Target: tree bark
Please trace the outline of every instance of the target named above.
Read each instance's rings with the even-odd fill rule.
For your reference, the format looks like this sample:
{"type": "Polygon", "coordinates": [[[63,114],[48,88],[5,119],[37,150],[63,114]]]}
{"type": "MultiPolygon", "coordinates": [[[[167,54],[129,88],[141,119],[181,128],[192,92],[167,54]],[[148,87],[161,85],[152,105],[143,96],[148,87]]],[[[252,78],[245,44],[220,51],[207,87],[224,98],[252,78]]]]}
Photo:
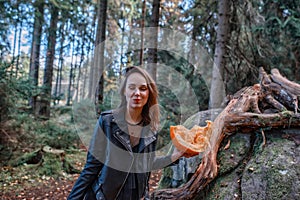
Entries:
{"type": "Polygon", "coordinates": [[[106,28],[107,8],[107,0],[100,0],[99,4],[98,17],[98,21],[96,37],[94,55],[94,70],[96,70],[96,75],[97,75],[95,80],[97,80],[96,98],[96,102],[97,114],[101,114],[99,113],[101,112],[99,107],[103,102],[104,79],[104,73],[103,75],[104,67],[104,52],[105,46],[106,32],[106,28]]]}
{"type": "MultiPolygon", "coordinates": [[[[20,24],[18,38],[18,54],[16,64],[16,68],[15,75],[17,78],[18,74],[19,68],[19,63],[21,55],[21,44],[22,36],[23,22],[24,21],[20,20],[20,24]]],[[[23,11],[22,7],[20,12],[22,13],[22,9],[23,11]]]]}
{"type": "Polygon", "coordinates": [[[43,87],[44,87],[43,91],[43,95],[41,98],[39,113],[40,117],[47,119],[51,118],[50,117],[51,96],[52,87],[53,69],[53,67],[55,55],[56,35],[58,19],[58,9],[53,5],[51,5],[50,8],[51,17],[49,30],[48,41],[46,60],[45,68],[44,73],[43,87]]]}
{"type": "MultiPolygon", "coordinates": [[[[39,71],[39,63],[40,51],[41,41],[42,31],[44,12],[44,2],[37,1],[34,6],[36,7],[35,11],[34,22],[34,28],[33,32],[31,48],[30,63],[29,79],[31,79],[31,82],[35,89],[38,85],[39,71]]],[[[33,113],[36,113],[36,108],[37,94],[33,94],[30,99],[28,104],[32,107],[33,113]]]]}
{"type": "Polygon", "coordinates": [[[212,135],[210,139],[210,148],[205,152],[201,163],[196,171],[187,183],[181,187],[174,189],[166,189],[154,191],[151,195],[151,199],[192,199],[209,183],[216,177],[218,172],[217,157],[218,150],[222,141],[226,135],[233,134],[238,131],[241,132],[249,132],[266,129],[275,128],[283,128],[300,127],[300,115],[295,111],[299,110],[298,104],[298,100],[296,97],[292,102],[290,97],[299,96],[300,85],[290,81],[280,75],[279,71],[276,69],[272,69],[272,75],[267,75],[263,68],[260,68],[260,84],[256,84],[252,86],[244,88],[237,92],[223,111],[218,116],[214,121],[212,131],[212,135]],[[274,75],[277,77],[273,79],[274,75]]]}
{"type": "Polygon", "coordinates": [[[60,98],[61,98],[61,94],[59,90],[60,87],[61,89],[61,84],[62,76],[61,78],[62,72],[61,74],[64,61],[63,54],[65,38],[65,30],[64,32],[65,26],[65,22],[61,22],[63,23],[60,26],[59,31],[61,39],[60,40],[60,48],[59,52],[58,65],[57,69],[56,78],[54,94],[54,104],[59,104],[60,98]]]}
{"type": "MultiPolygon", "coordinates": [[[[76,87],[76,94],[75,101],[78,102],[81,95],[81,71],[84,59],[84,56],[85,46],[83,42],[80,46],[81,50],[80,57],[80,59],[78,67],[78,73],[76,87]]],[[[84,34],[83,32],[82,35],[84,34]]]]}
{"type": "Polygon", "coordinates": [[[230,0],[221,0],[219,1],[218,2],[218,26],[217,33],[216,46],[214,56],[214,62],[212,74],[212,78],[210,94],[210,103],[209,107],[212,109],[221,107],[222,102],[224,101],[225,95],[225,87],[223,79],[224,77],[224,70],[226,62],[225,63],[226,47],[227,42],[228,44],[229,36],[229,22],[230,0]]]}
{"type": "Polygon", "coordinates": [[[276,83],[280,85],[285,89],[294,94],[297,96],[300,96],[300,85],[287,79],[280,74],[278,70],[279,69],[272,69],[271,72],[271,79],[276,83]]]}
{"type": "MultiPolygon", "coordinates": [[[[13,45],[13,49],[12,54],[13,52],[12,57],[15,62],[15,55],[17,40],[18,23],[16,22],[15,26],[14,29],[15,27],[14,34],[13,45]]],[[[10,71],[10,79],[12,79],[13,75],[13,67],[10,71]]]]}
{"type": "MultiPolygon", "coordinates": [[[[195,63],[196,59],[195,50],[195,45],[197,41],[197,36],[201,35],[200,34],[201,24],[199,20],[199,17],[197,13],[193,13],[192,18],[193,16],[193,23],[192,36],[191,45],[189,53],[189,59],[191,63],[195,63]]],[[[194,9],[198,9],[199,5],[199,0],[197,0],[196,2],[195,0],[195,5],[194,9]]]]}
{"type": "Polygon", "coordinates": [[[150,44],[150,48],[148,48],[147,70],[154,80],[155,81],[156,81],[157,67],[157,56],[158,38],[158,34],[159,20],[160,0],[153,0],[152,9],[152,14],[150,23],[151,31],[149,39],[150,44]]]}
{"type": "Polygon", "coordinates": [[[124,35],[125,27],[125,20],[126,20],[124,16],[125,10],[125,6],[123,2],[122,1],[120,6],[121,8],[121,14],[122,24],[120,23],[119,25],[122,32],[121,43],[121,47],[120,62],[120,74],[122,71],[122,69],[124,65],[124,45],[125,33],[124,35]]]}
{"type": "Polygon", "coordinates": [[[144,49],[144,34],[145,22],[146,6],[146,0],[143,0],[142,7],[142,12],[141,27],[141,43],[140,56],[139,58],[141,67],[143,65],[144,49]]]}
{"type": "Polygon", "coordinates": [[[73,61],[76,56],[74,55],[75,53],[75,35],[74,38],[70,41],[72,41],[72,51],[71,60],[69,76],[69,80],[67,94],[67,98],[66,105],[69,106],[71,105],[71,99],[72,93],[71,95],[73,84],[73,80],[74,72],[73,72],[75,67],[73,66],[76,66],[76,58],[75,61],[73,61]]]}
{"type": "MultiPolygon", "coordinates": [[[[95,84],[94,75],[94,70],[95,72],[94,66],[94,62],[93,59],[89,67],[89,76],[88,83],[87,87],[88,93],[87,97],[91,100],[94,94],[94,89],[93,89],[96,83],[95,84]]],[[[92,28],[91,34],[90,36],[91,38],[95,38],[95,34],[97,34],[97,31],[95,31],[96,24],[97,18],[98,14],[99,16],[100,9],[98,9],[98,5],[96,6],[95,7],[95,14],[93,15],[92,28]]],[[[92,44],[90,47],[91,51],[95,52],[95,44],[92,44]]]]}

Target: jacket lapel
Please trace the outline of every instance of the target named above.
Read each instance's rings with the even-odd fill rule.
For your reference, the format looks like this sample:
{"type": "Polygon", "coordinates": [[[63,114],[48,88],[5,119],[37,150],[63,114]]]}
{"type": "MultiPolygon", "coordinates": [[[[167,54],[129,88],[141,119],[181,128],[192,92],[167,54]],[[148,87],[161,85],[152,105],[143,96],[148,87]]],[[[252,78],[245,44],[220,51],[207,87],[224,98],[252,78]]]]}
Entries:
{"type": "MultiPolygon", "coordinates": [[[[120,108],[113,111],[113,116],[112,123],[116,123],[118,128],[115,130],[113,130],[113,134],[125,147],[127,149],[131,152],[132,152],[132,149],[130,143],[130,138],[128,132],[128,127],[126,122],[125,121],[124,109],[123,109],[120,108]]],[[[157,135],[151,130],[149,125],[145,125],[142,130],[140,142],[139,147],[139,152],[142,152],[144,149],[146,147],[157,139],[157,135]]]]}
{"type": "Polygon", "coordinates": [[[116,137],[118,140],[128,151],[132,152],[132,148],[131,148],[129,135],[120,130],[121,131],[117,131],[113,133],[114,137],[116,137]]]}
{"type": "Polygon", "coordinates": [[[142,136],[140,140],[139,151],[140,152],[142,152],[145,148],[146,147],[156,140],[157,138],[157,137],[153,131],[152,132],[149,126],[147,126],[142,129],[141,137],[142,136]]]}

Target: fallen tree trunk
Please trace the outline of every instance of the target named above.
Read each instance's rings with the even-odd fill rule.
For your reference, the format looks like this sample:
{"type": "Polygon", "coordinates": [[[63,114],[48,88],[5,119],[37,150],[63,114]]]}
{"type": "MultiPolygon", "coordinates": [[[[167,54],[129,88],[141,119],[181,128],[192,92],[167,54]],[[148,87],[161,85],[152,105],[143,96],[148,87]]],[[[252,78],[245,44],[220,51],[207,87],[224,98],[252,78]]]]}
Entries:
{"type": "Polygon", "coordinates": [[[196,171],[186,184],[178,188],[157,190],[151,193],[151,199],[192,199],[209,183],[216,177],[218,172],[217,155],[220,145],[226,135],[233,134],[237,131],[244,132],[249,132],[259,130],[275,128],[280,128],[299,127],[300,123],[300,115],[296,112],[299,110],[298,105],[298,100],[300,93],[300,85],[292,82],[281,76],[278,70],[272,70],[272,75],[267,75],[263,68],[260,68],[259,73],[260,83],[253,86],[247,87],[242,89],[236,93],[227,106],[218,116],[214,121],[211,139],[210,138],[211,148],[204,155],[200,164],[196,171]]]}

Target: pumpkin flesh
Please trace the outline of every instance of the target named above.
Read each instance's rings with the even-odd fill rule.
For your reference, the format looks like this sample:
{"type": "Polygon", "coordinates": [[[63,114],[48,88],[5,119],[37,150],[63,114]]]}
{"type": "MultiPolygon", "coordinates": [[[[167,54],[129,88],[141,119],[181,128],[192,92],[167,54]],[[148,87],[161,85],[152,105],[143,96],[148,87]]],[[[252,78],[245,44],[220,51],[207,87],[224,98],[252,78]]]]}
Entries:
{"type": "Polygon", "coordinates": [[[181,125],[174,126],[170,126],[170,135],[172,142],[177,149],[181,151],[185,152],[183,156],[188,157],[194,156],[199,154],[200,153],[205,151],[209,146],[209,142],[211,134],[212,125],[212,121],[206,120],[207,124],[205,127],[201,127],[197,125],[193,126],[194,127],[190,130],[181,125]]]}

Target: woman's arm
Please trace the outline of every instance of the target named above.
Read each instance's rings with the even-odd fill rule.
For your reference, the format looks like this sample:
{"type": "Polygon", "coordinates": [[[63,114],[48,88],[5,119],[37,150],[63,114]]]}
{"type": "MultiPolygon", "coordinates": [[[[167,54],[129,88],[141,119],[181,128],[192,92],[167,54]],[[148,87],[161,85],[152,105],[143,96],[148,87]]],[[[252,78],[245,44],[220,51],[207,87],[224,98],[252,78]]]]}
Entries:
{"type": "Polygon", "coordinates": [[[92,137],[88,153],[87,154],[87,158],[85,166],[76,182],[73,187],[73,188],[68,197],[68,200],[83,199],[85,194],[87,190],[93,183],[96,179],[103,166],[102,160],[103,160],[105,154],[106,144],[106,140],[105,136],[103,132],[103,120],[101,116],[100,117],[94,131],[93,137],[92,137]]]}
{"type": "Polygon", "coordinates": [[[185,153],[180,151],[175,147],[172,147],[172,154],[165,156],[155,156],[152,167],[154,168],[151,170],[161,169],[165,167],[173,165],[178,163],[178,159],[185,153]]]}

